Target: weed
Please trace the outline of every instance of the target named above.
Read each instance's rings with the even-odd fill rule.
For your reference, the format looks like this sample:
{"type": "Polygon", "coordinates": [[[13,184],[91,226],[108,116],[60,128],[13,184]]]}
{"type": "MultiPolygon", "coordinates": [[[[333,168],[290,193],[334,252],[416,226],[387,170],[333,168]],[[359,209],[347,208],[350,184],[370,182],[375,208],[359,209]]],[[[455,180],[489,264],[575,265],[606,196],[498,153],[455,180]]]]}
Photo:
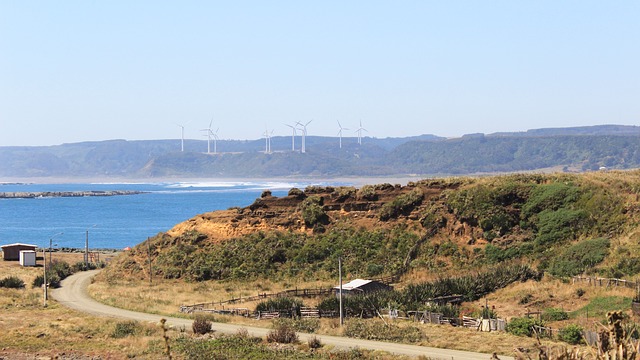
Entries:
{"type": "Polygon", "coordinates": [[[298,341],[298,336],[292,326],[286,323],[276,323],[274,329],[270,331],[267,335],[267,342],[284,343],[282,344],[297,343],[298,341]]]}
{"type": "Polygon", "coordinates": [[[212,324],[210,320],[209,320],[205,317],[201,315],[196,315],[196,316],[192,324],[192,329],[195,335],[196,334],[206,334],[211,331],[212,324]]]}
{"type": "Polygon", "coordinates": [[[124,338],[128,336],[134,335],[138,333],[140,329],[140,325],[134,321],[125,321],[116,323],[111,335],[112,338],[124,338]]]}

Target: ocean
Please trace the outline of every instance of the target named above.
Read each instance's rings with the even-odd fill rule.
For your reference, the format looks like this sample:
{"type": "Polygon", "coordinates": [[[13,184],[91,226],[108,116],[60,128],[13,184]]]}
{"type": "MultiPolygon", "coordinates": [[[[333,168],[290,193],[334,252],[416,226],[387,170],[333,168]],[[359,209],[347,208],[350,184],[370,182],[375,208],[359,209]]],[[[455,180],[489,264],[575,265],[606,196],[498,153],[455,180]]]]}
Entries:
{"type": "Polygon", "coordinates": [[[198,214],[237,206],[242,207],[249,205],[268,188],[274,196],[284,196],[292,186],[302,189],[309,185],[348,185],[332,183],[306,183],[266,182],[170,182],[148,183],[96,183],[74,184],[0,184],[0,192],[88,191],[130,190],[146,192],[141,194],[113,196],[61,197],[48,197],[21,199],[0,199],[0,245],[20,242],[49,248],[50,241],[57,248],[84,248],[87,231],[90,249],[120,249],[133,246],[198,214]]]}

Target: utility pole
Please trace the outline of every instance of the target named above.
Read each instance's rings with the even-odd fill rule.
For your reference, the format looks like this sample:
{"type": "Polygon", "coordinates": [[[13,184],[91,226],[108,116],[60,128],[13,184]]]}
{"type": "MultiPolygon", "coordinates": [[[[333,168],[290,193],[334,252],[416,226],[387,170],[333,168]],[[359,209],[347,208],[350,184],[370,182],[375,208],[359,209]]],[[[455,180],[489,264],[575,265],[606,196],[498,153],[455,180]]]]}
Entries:
{"type": "Polygon", "coordinates": [[[340,326],[344,326],[343,305],[343,290],[342,285],[343,287],[342,278],[342,264],[341,257],[338,258],[339,266],[339,305],[340,309],[339,310],[340,322],[340,326]]]}
{"type": "Polygon", "coordinates": [[[43,282],[44,293],[43,306],[46,307],[47,305],[48,294],[47,291],[47,279],[46,268],[47,270],[46,261],[46,249],[44,248],[42,249],[43,255],[43,267],[44,271],[43,282]]]}
{"type": "Polygon", "coordinates": [[[150,286],[152,283],[152,269],[151,256],[150,239],[148,236],[147,240],[148,250],[149,269],[149,278],[150,286]]]}
{"type": "Polygon", "coordinates": [[[88,228],[87,228],[86,232],[85,247],[85,253],[84,255],[85,269],[89,270],[88,269],[88,261],[89,257],[88,253],[89,235],[89,229],[90,229],[96,226],[98,224],[94,224],[94,225],[88,228]]]}

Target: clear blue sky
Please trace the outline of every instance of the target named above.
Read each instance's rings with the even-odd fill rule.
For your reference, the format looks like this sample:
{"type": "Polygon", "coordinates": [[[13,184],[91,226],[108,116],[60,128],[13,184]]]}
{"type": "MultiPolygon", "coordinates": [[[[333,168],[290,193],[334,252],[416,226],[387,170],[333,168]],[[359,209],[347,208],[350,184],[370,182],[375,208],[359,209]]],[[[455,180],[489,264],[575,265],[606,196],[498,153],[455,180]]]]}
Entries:
{"type": "Polygon", "coordinates": [[[452,137],[474,132],[521,131],[533,128],[615,124],[640,125],[640,1],[298,1],[55,1],[1,0],[0,5],[0,145],[46,145],[89,140],[124,139],[173,139],[181,137],[177,123],[186,123],[185,138],[205,139],[198,130],[207,127],[212,117],[221,139],[259,139],[266,125],[277,135],[289,135],[291,130],[282,124],[314,119],[308,129],[309,135],[337,136],[339,120],[352,137],[360,119],[371,136],[379,137],[430,134],[452,137]]]}

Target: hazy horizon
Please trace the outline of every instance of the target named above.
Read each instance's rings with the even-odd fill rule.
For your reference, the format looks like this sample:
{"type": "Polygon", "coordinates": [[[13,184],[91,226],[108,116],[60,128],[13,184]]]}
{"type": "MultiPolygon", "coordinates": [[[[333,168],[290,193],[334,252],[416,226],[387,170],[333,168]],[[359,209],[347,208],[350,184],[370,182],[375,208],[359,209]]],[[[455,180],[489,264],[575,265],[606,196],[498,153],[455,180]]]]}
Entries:
{"type": "Polygon", "coordinates": [[[185,125],[185,139],[204,140],[202,129],[211,126],[221,139],[259,139],[267,128],[277,136],[289,136],[292,130],[284,125],[311,121],[307,136],[337,136],[339,120],[345,137],[355,137],[360,124],[368,131],[362,135],[379,138],[430,135],[456,138],[465,134],[525,131],[530,129],[587,126],[605,124],[635,125],[640,122],[640,48],[635,45],[640,34],[640,3],[629,1],[606,3],[595,1],[565,2],[456,2],[410,1],[391,4],[379,1],[303,3],[290,1],[225,3],[197,1],[173,2],[137,1],[86,2],[82,1],[48,2],[0,2],[0,146],[32,146],[118,139],[133,140],[180,139],[180,125],[185,125]]]}

